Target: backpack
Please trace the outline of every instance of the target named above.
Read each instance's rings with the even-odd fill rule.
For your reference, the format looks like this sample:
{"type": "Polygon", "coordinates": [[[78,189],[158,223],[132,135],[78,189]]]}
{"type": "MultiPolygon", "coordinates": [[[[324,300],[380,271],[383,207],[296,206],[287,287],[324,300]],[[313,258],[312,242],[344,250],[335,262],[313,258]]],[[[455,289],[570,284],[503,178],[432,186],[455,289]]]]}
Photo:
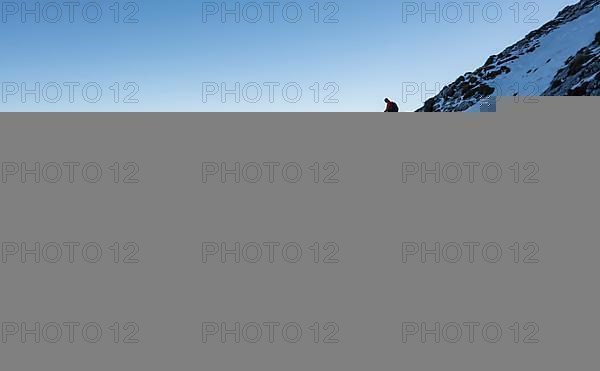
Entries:
{"type": "Polygon", "coordinates": [[[399,112],[399,108],[397,104],[395,102],[391,102],[392,106],[391,112],[399,112]]]}

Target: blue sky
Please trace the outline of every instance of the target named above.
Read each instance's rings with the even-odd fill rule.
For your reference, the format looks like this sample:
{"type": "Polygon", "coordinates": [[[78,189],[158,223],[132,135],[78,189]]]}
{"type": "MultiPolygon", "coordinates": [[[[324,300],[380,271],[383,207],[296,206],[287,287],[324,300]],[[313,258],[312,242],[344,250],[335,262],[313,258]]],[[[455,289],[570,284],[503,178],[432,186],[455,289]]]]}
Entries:
{"type": "Polygon", "coordinates": [[[0,35],[1,111],[380,111],[384,109],[383,98],[388,96],[399,103],[402,111],[416,110],[428,96],[422,90],[433,90],[482,65],[490,54],[495,54],[552,18],[565,6],[577,2],[572,0],[472,2],[468,7],[464,2],[355,0],[325,1],[267,1],[216,1],[182,0],[171,2],[152,0],[135,1],[101,0],[94,2],[75,0],[70,9],[63,1],[1,1],[0,35]],[[418,92],[409,94],[417,86],[418,92]]]}

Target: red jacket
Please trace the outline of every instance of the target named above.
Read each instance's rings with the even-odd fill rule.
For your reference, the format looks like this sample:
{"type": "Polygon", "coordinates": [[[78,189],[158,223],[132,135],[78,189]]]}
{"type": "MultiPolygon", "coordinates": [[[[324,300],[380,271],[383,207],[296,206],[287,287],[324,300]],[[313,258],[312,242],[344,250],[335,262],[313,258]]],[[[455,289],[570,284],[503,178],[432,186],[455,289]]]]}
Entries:
{"type": "Polygon", "coordinates": [[[398,112],[398,110],[399,110],[397,105],[395,102],[389,101],[387,104],[386,110],[383,112],[398,112]]]}

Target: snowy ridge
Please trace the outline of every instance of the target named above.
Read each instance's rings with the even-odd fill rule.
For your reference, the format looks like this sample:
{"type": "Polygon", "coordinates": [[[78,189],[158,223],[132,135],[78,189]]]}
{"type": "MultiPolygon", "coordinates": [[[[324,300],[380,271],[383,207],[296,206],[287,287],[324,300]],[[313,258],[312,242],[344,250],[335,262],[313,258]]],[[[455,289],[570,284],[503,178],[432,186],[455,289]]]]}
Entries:
{"type": "Polygon", "coordinates": [[[529,34],[522,40],[506,49],[501,54],[490,56],[484,65],[475,71],[466,73],[451,84],[443,88],[439,94],[428,100],[418,111],[433,112],[479,111],[479,102],[489,96],[530,96],[553,95],[600,95],[600,5],[600,0],[582,0],[577,4],[569,6],[562,10],[555,19],[529,34]]]}

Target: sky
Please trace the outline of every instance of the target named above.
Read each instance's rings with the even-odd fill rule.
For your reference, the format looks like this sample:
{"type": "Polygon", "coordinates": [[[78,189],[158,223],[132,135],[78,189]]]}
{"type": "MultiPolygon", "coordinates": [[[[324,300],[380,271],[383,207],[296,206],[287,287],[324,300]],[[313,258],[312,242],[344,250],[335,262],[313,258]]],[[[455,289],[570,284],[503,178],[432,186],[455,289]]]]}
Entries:
{"type": "Polygon", "coordinates": [[[482,65],[490,54],[496,54],[553,18],[563,7],[578,2],[573,0],[515,1],[410,1],[376,0],[217,1],[181,0],[171,2],[154,0],[40,1],[0,1],[0,111],[352,111],[381,111],[385,108],[384,97],[397,101],[401,111],[415,111],[428,98],[461,75],[482,65]]]}

